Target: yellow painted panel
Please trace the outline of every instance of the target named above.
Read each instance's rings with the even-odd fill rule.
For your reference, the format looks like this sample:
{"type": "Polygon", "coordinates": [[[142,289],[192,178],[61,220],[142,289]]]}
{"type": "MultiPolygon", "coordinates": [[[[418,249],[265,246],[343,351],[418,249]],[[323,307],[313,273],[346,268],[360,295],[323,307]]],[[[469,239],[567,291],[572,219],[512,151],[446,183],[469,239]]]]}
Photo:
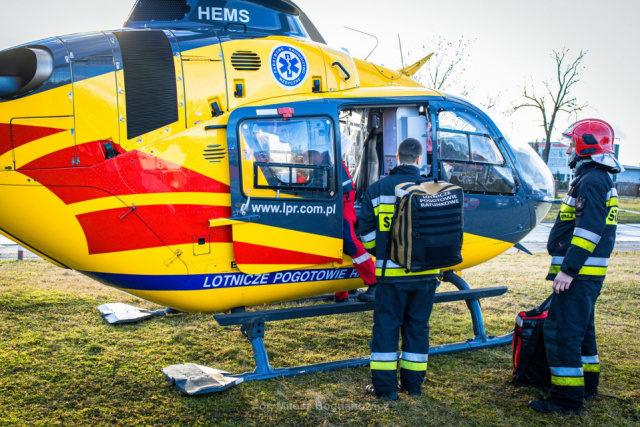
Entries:
{"type": "MultiPolygon", "coordinates": [[[[117,92],[115,74],[112,72],[74,83],[75,123],[77,144],[100,140],[112,140],[117,143],[120,141],[118,119],[117,92]]],[[[74,63],[74,72],[82,63],[74,63]]]]}
{"type": "Polygon", "coordinates": [[[72,86],[70,84],[39,93],[0,103],[0,123],[9,123],[13,118],[32,117],[46,117],[69,116],[73,116],[72,86]]]}
{"type": "Polygon", "coordinates": [[[303,252],[311,254],[335,258],[339,258],[339,254],[342,249],[343,241],[340,239],[315,234],[296,231],[282,228],[253,223],[233,226],[233,236],[234,242],[240,242],[287,250],[303,252]]]}
{"type": "Polygon", "coordinates": [[[170,204],[179,205],[229,206],[231,205],[230,194],[226,193],[152,193],[148,194],[142,194],[126,195],[89,200],[69,205],[70,210],[76,215],[85,213],[117,208],[134,205],[139,206],[162,205],[170,204]]]}
{"type": "Polygon", "coordinates": [[[495,257],[514,246],[512,243],[466,233],[465,232],[462,253],[463,262],[461,264],[443,269],[444,270],[452,270],[457,271],[473,267],[495,257]]]}
{"type": "Polygon", "coordinates": [[[218,98],[221,104],[219,106],[222,111],[226,111],[226,82],[224,76],[224,65],[221,57],[222,53],[218,43],[188,51],[182,53],[182,68],[184,73],[185,93],[187,116],[187,126],[191,127],[211,118],[211,108],[208,101],[213,98],[218,98]]]}
{"type": "Polygon", "coordinates": [[[148,145],[141,145],[137,150],[204,175],[226,185],[230,185],[226,130],[222,129],[205,130],[205,126],[226,124],[216,120],[211,120],[202,124],[148,145]],[[204,150],[209,146],[215,146],[222,149],[225,158],[217,163],[211,163],[203,157],[204,150]]]}
{"type": "Polygon", "coordinates": [[[343,51],[336,50],[323,45],[321,49],[323,54],[325,63],[325,70],[327,78],[326,83],[329,91],[338,91],[355,88],[360,86],[359,74],[356,65],[350,55],[343,51]],[[349,76],[338,66],[337,63],[341,64],[346,70],[349,76]]]}

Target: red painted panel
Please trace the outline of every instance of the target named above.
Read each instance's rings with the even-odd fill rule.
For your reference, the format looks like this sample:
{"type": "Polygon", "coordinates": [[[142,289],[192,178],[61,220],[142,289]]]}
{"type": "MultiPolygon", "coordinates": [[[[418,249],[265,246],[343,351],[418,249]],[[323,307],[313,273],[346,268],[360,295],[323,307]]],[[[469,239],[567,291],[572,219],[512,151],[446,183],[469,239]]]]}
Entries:
{"type": "Polygon", "coordinates": [[[115,148],[115,144],[110,141],[93,141],[77,145],[76,146],[76,154],[79,161],[79,167],[85,167],[97,164],[105,161],[105,153],[102,147],[104,143],[109,142],[115,148]]]}
{"type": "Polygon", "coordinates": [[[121,195],[132,194],[132,190],[121,181],[115,162],[107,161],[91,167],[78,167],[54,169],[47,169],[25,170],[21,172],[45,186],[57,196],[66,204],[70,204],[95,199],[112,195],[121,195]]]}
{"type": "Polygon", "coordinates": [[[96,254],[118,252],[139,249],[147,249],[167,245],[171,246],[192,243],[194,237],[210,235],[210,242],[231,242],[231,226],[210,228],[208,223],[209,219],[230,216],[230,207],[191,205],[152,205],[150,206],[137,206],[135,212],[126,207],[82,214],[77,216],[86,237],[90,254],[96,254]]]}
{"type": "Polygon", "coordinates": [[[130,213],[121,221],[120,217],[128,212],[129,208],[119,208],[77,215],[77,218],[85,234],[90,255],[96,254],[116,252],[164,246],[160,240],[135,214],[130,213]]]}
{"type": "Polygon", "coordinates": [[[110,194],[102,190],[90,187],[73,187],[65,186],[61,187],[53,186],[46,187],[51,191],[66,204],[70,204],[112,196],[110,194]]]}
{"type": "MultiPolygon", "coordinates": [[[[40,165],[46,165],[52,160],[70,154],[64,150],[52,153],[24,166],[22,173],[46,186],[67,204],[104,197],[104,193],[93,191],[81,190],[71,198],[68,190],[59,190],[63,187],[93,188],[116,196],[120,195],[179,192],[229,193],[229,186],[199,173],[149,155],[135,151],[125,153],[108,160],[103,157],[101,162],[91,166],[81,163],[80,167],[74,167],[55,169],[36,169],[40,165]]],[[[97,161],[101,149],[100,141],[78,145],[79,150],[87,154],[86,161],[97,161]]]]}
{"type": "Polygon", "coordinates": [[[133,193],[155,193],[178,192],[198,192],[229,193],[229,186],[199,173],[148,154],[136,151],[132,151],[115,158],[122,177],[133,193]]]}
{"type": "Polygon", "coordinates": [[[168,245],[175,245],[193,242],[193,237],[210,235],[210,242],[232,243],[231,226],[209,228],[209,219],[226,218],[231,216],[231,208],[220,206],[192,205],[171,205],[138,206],[135,213],[168,245]]]}
{"type": "Polygon", "coordinates": [[[0,155],[1,155],[11,150],[11,139],[13,139],[13,149],[36,140],[62,132],[67,131],[67,129],[60,129],[43,127],[12,124],[14,125],[0,123],[0,155]],[[7,146],[7,139],[9,143],[7,146]]]}
{"type": "Polygon", "coordinates": [[[234,249],[235,259],[238,264],[270,264],[315,265],[329,263],[337,261],[337,258],[326,257],[312,254],[269,247],[239,242],[234,242],[234,249]]]}

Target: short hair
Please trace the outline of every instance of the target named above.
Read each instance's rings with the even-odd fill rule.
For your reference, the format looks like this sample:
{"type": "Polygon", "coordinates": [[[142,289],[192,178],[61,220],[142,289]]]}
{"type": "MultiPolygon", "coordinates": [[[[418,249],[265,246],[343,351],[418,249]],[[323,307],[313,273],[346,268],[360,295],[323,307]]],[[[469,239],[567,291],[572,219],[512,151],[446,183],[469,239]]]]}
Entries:
{"type": "Polygon", "coordinates": [[[423,155],[423,151],[421,143],[417,140],[413,138],[407,138],[401,142],[398,148],[398,159],[401,164],[415,164],[418,158],[423,155]]]}

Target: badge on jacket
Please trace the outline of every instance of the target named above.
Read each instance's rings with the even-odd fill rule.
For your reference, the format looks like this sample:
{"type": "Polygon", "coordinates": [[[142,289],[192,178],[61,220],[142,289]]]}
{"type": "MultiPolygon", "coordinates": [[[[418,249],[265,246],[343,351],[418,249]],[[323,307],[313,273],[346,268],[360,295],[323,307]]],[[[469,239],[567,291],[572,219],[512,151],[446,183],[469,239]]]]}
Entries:
{"type": "Polygon", "coordinates": [[[586,204],[586,198],[579,196],[576,202],[576,210],[582,210],[585,208],[586,204]]]}

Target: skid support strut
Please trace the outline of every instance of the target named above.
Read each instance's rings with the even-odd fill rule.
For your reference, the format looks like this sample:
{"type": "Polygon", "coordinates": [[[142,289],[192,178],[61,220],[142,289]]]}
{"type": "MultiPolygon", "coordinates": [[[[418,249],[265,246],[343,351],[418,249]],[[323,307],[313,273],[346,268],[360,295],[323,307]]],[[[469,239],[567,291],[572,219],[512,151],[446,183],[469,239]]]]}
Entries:
{"type": "MultiPolygon", "coordinates": [[[[323,304],[311,306],[249,312],[242,311],[214,316],[221,326],[241,325],[241,332],[251,343],[256,367],[254,371],[237,375],[195,364],[172,365],[162,370],[171,384],[184,393],[191,395],[222,391],[242,382],[263,380],[282,376],[286,377],[351,368],[364,367],[369,365],[369,357],[364,357],[286,368],[274,368],[270,365],[264,341],[266,322],[373,310],[374,304],[362,302],[349,302],[340,304],[323,304]]],[[[502,295],[507,291],[506,287],[471,289],[463,279],[452,272],[445,272],[444,280],[453,283],[459,291],[436,293],[435,303],[465,300],[470,311],[473,324],[474,337],[462,342],[429,347],[429,355],[445,354],[506,345],[511,342],[511,333],[499,337],[486,335],[480,305],[478,299],[502,295]]]]}

